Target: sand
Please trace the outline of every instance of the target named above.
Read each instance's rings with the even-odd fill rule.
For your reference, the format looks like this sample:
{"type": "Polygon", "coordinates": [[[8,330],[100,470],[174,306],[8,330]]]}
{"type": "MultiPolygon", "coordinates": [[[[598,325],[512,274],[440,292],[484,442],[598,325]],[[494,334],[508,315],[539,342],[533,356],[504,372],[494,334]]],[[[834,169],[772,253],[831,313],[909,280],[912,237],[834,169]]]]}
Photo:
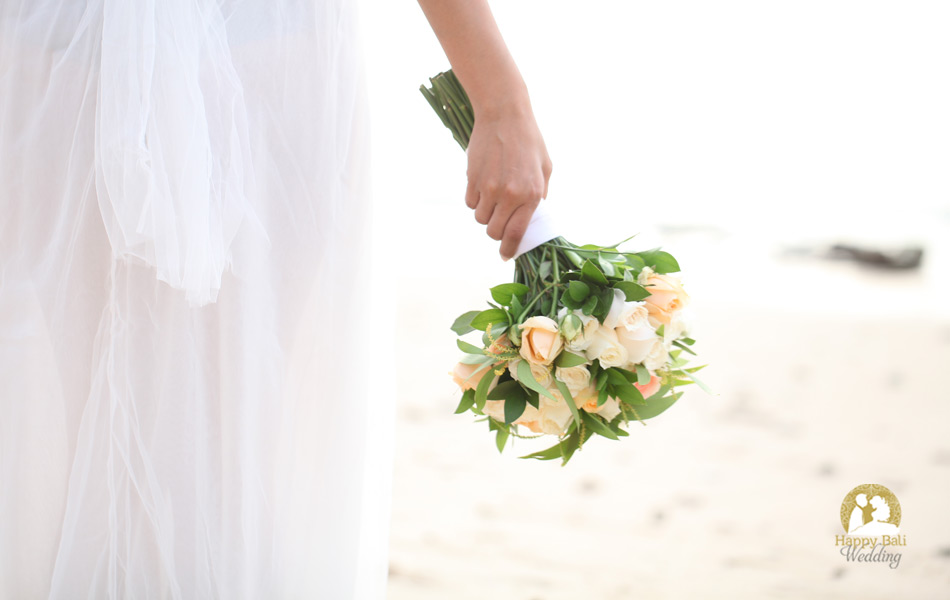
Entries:
{"type": "MultiPolygon", "coordinates": [[[[400,358],[389,592],[391,600],[480,599],[530,600],[668,598],[950,598],[950,523],[946,509],[950,495],[950,296],[940,274],[950,272],[944,236],[932,239],[923,269],[910,274],[877,272],[846,263],[782,257],[764,241],[695,232],[666,238],[666,247],[677,253],[692,300],[696,348],[707,367],[700,375],[718,394],[712,397],[692,385],[677,405],[646,426],[631,425],[631,436],[617,442],[595,437],[566,466],[516,458],[551,443],[519,440],[499,455],[484,423],[474,424],[474,415],[452,415],[460,394],[446,375],[457,356],[448,326],[457,314],[480,306],[488,286],[505,280],[498,273],[447,269],[407,273],[400,280],[397,339],[406,352],[400,358]],[[899,565],[847,562],[835,545],[842,499],[855,485],[881,483],[895,493],[902,506],[901,532],[908,540],[899,565]]],[[[464,263],[477,251],[462,248],[457,256],[435,260],[440,266],[464,263]]]]}

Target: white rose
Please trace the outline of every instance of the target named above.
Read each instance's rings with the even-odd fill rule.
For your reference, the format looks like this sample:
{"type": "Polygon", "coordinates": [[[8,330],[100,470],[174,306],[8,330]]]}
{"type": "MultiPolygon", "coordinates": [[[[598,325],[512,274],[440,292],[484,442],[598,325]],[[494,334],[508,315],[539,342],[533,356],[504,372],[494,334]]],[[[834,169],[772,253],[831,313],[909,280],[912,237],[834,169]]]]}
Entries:
{"type": "Polygon", "coordinates": [[[603,326],[610,329],[622,328],[628,331],[633,331],[649,324],[649,311],[644,301],[630,302],[625,301],[625,295],[621,290],[613,289],[614,297],[609,311],[603,322],[603,326]]]}
{"type": "Polygon", "coordinates": [[[628,350],[621,343],[615,330],[600,327],[594,334],[590,344],[585,351],[586,357],[590,360],[600,359],[601,366],[605,368],[614,367],[618,367],[628,362],[628,350]]]}
{"type": "Polygon", "coordinates": [[[532,374],[537,382],[545,386],[552,382],[552,373],[550,367],[543,365],[529,363],[532,374]]]}
{"type": "MultiPolygon", "coordinates": [[[[590,315],[585,315],[581,310],[575,310],[570,313],[581,319],[582,329],[572,338],[565,341],[565,347],[570,351],[575,352],[579,352],[587,349],[591,342],[592,337],[596,330],[600,328],[600,323],[597,318],[590,315]]],[[[568,314],[566,307],[562,307],[558,315],[560,322],[568,314]]]]}
{"type": "Polygon", "coordinates": [[[564,398],[557,395],[558,399],[553,401],[545,396],[541,396],[539,400],[539,412],[538,419],[540,427],[543,433],[555,435],[563,435],[572,420],[573,415],[564,398]]]}
{"type": "Polygon", "coordinates": [[[591,378],[590,373],[586,365],[577,365],[577,366],[565,368],[557,367],[555,371],[555,377],[566,385],[573,395],[588,387],[591,378]]]}
{"type": "Polygon", "coordinates": [[[671,318],[671,322],[664,326],[664,341],[668,350],[672,347],[672,342],[683,337],[687,337],[687,332],[689,328],[687,315],[683,314],[690,309],[688,308],[683,310],[679,310],[673,313],[671,318]]]}
{"type": "Polygon", "coordinates": [[[655,342],[647,356],[643,359],[643,363],[646,368],[651,371],[654,371],[665,366],[669,360],[669,354],[667,348],[662,339],[656,338],[655,342]]]}
{"type": "Polygon", "coordinates": [[[633,332],[628,332],[622,329],[618,331],[617,337],[619,342],[625,349],[627,353],[627,365],[633,365],[642,363],[649,355],[658,342],[662,345],[662,341],[652,329],[642,328],[633,332]]]}
{"type": "Polygon", "coordinates": [[[615,398],[609,397],[603,405],[593,412],[605,418],[608,421],[612,421],[621,411],[619,405],[619,401],[615,398]]]}

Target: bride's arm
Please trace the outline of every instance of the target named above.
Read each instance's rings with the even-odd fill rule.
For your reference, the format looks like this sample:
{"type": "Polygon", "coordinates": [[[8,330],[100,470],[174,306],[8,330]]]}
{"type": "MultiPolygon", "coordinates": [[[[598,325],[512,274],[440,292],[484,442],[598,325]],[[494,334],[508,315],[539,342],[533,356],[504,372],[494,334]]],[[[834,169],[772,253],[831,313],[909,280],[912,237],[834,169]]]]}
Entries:
{"type": "Polygon", "coordinates": [[[527,89],[519,71],[499,31],[486,0],[418,0],[456,75],[468,94],[475,112],[475,122],[468,149],[468,182],[466,204],[475,210],[475,220],[487,227],[487,235],[501,242],[500,253],[506,260],[513,255],[541,198],[546,196],[552,165],[532,111],[527,89]]]}

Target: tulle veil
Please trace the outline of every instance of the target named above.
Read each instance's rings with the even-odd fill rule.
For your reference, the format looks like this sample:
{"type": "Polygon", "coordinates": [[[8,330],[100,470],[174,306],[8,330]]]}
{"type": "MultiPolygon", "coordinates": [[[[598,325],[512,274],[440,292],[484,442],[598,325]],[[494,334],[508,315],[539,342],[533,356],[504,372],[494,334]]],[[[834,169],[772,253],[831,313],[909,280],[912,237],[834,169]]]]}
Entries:
{"type": "Polygon", "coordinates": [[[0,598],[379,598],[385,586],[393,398],[379,354],[392,346],[392,326],[377,308],[375,247],[370,233],[369,124],[356,5],[345,0],[0,0],[0,598]]]}

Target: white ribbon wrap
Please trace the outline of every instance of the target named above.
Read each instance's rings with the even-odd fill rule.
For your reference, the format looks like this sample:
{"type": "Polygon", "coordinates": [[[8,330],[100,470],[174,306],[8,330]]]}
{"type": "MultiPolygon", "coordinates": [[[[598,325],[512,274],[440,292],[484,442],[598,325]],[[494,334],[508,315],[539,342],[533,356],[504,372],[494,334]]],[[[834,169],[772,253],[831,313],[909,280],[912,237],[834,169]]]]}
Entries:
{"type": "Polygon", "coordinates": [[[547,200],[542,200],[536,209],[531,219],[513,258],[515,258],[562,234],[553,210],[547,200]]]}

